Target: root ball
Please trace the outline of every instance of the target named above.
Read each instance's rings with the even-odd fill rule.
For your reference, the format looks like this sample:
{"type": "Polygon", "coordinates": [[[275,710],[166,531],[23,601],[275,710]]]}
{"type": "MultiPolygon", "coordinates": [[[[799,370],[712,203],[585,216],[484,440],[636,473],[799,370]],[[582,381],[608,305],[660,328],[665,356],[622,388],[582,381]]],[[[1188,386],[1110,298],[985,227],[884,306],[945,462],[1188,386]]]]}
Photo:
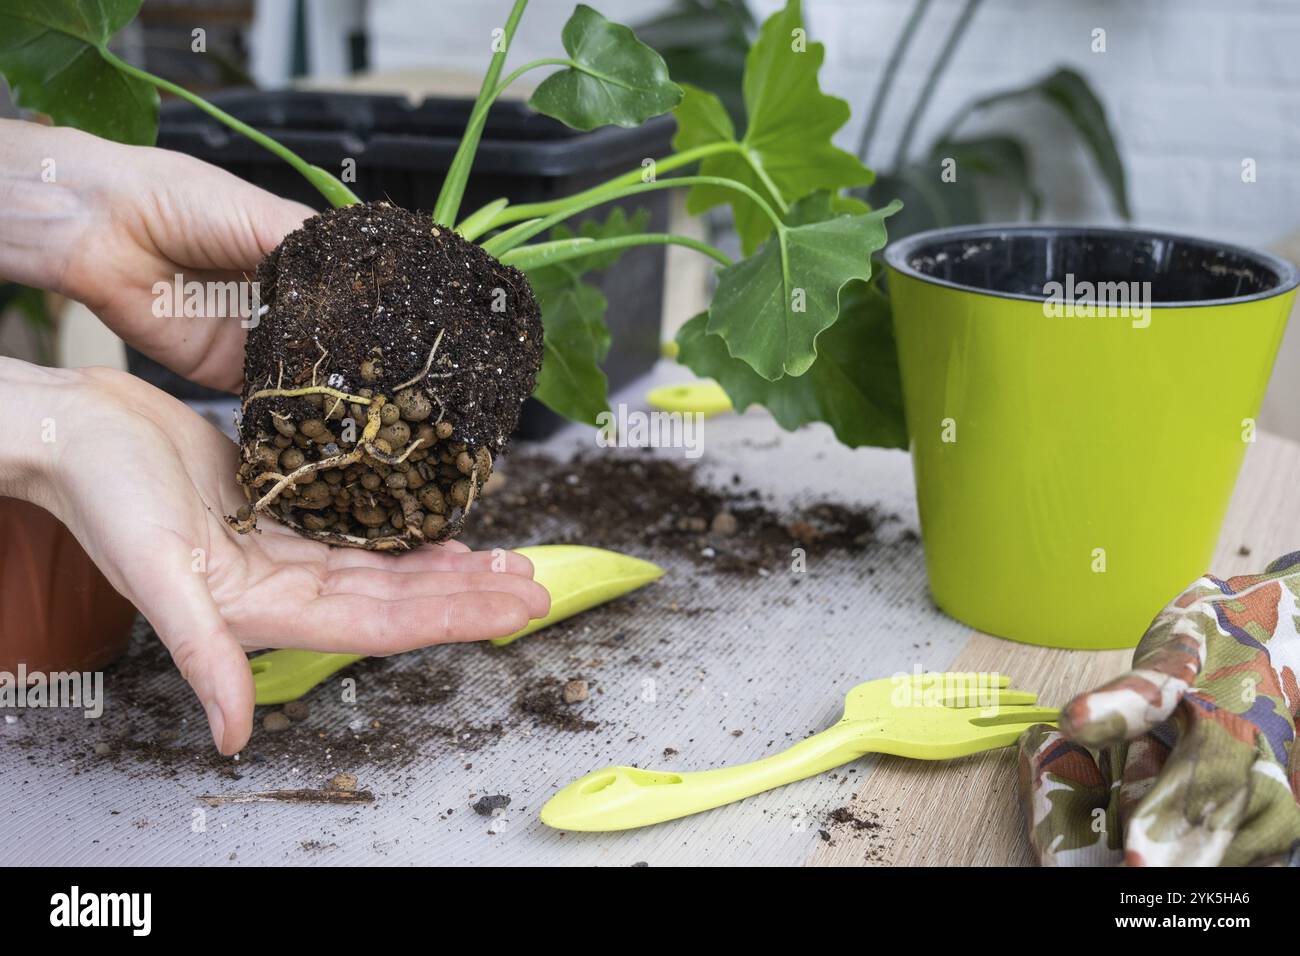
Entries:
{"type": "Polygon", "coordinates": [[[238,475],[250,505],[228,521],[239,531],[249,531],[265,513],[308,536],[335,544],[400,551],[428,540],[442,540],[458,533],[515,428],[522,403],[532,391],[543,353],[540,311],[524,276],[447,229],[433,227],[429,217],[376,202],[333,210],[308,220],[265,259],[257,272],[265,311],[248,335],[240,440],[244,450],[238,475]]]}

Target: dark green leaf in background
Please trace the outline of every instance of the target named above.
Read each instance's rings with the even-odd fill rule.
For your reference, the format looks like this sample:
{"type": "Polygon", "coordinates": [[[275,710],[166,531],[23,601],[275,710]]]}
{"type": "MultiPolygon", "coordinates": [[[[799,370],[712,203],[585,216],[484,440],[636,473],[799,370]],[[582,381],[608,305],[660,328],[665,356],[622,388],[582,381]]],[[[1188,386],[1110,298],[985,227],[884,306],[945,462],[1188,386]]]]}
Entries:
{"type": "Polygon", "coordinates": [[[72,126],[94,134],[128,144],[152,145],[156,138],[159,99],[156,90],[146,82],[125,75],[101,56],[113,34],[134,19],[142,0],[4,0],[0,5],[0,67],[19,106],[47,114],[56,124],[72,126]]]}
{"type": "Polygon", "coordinates": [[[652,19],[635,24],[634,29],[638,37],[662,56],[673,79],[680,84],[690,84],[715,94],[724,106],[733,124],[743,132],[745,120],[742,88],[745,60],[756,23],[744,0],[677,0],[668,10],[652,19]]]}
{"type": "Polygon", "coordinates": [[[1107,119],[1104,106],[1085,78],[1075,70],[1064,67],[1025,87],[985,97],[975,103],[973,109],[979,110],[1020,99],[1041,99],[1059,111],[1077,131],[1097,163],[1119,213],[1126,219],[1131,218],[1124,167],[1120,158],[1114,134],[1107,119]]]}
{"type": "MultiPolygon", "coordinates": [[[[544,327],[544,359],[534,396],[562,416],[594,425],[598,414],[608,410],[608,381],[600,366],[610,349],[610,335],[604,319],[608,301],[601,291],[581,278],[585,272],[606,269],[617,260],[621,252],[616,249],[530,270],[526,273],[542,311],[544,327]]],[[[617,206],[603,222],[592,219],[582,222],[577,232],[562,226],[552,230],[551,239],[582,237],[596,240],[644,232],[649,219],[647,210],[639,209],[630,217],[617,206]]]]}

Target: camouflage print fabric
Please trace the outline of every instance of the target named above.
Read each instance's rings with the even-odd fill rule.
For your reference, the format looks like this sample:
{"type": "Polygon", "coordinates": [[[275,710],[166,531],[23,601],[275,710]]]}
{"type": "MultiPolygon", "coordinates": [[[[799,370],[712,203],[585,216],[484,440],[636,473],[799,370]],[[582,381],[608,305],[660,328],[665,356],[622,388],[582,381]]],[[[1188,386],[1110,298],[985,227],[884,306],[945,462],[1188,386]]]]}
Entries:
{"type": "Polygon", "coordinates": [[[1274,561],[1265,573],[1220,580],[1207,574],[1160,612],[1137,647],[1130,672],[1069,702],[1057,730],[1040,724],[1020,739],[1020,789],[1032,844],[1043,865],[1300,865],[1300,754],[1295,745],[1300,693],[1300,551],[1274,561]]]}

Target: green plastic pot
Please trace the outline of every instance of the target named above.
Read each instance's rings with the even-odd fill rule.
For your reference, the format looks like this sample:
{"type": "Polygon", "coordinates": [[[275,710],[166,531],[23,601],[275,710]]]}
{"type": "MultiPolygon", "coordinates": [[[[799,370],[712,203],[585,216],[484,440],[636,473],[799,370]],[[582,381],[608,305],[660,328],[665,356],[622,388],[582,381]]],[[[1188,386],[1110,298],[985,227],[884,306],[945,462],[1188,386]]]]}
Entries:
{"type": "Polygon", "coordinates": [[[1207,570],[1299,282],[1296,267],[1275,257],[1235,246],[1161,233],[1081,227],[992,226],[944,229],[918,234],[891,245],[885,253],[930,589],[937,604],[954,617],[986,633],[1038,645],[1092,649],[1133,647],[1162,607],[1207,570]],[[1090,311],[1085,282],[1094,284],[1090,311]]]}

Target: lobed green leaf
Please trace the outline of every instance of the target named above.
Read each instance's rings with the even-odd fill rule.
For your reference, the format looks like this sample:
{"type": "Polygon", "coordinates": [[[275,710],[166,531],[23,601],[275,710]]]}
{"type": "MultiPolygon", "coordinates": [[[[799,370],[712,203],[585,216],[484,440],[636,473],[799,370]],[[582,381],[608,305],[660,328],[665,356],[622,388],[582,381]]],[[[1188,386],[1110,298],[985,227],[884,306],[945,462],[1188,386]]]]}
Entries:
{"type": "Polygon", "coordinates": [[[908,440],[888,300],[874,284],[854,280],[842,291],[840,319],[819,338],[819,356],[806,374],[770,381],[757,374],[747,363],[730,355],[722,338],[707,331],[707,314],[698,315],[681,328],[677,338],[679,360],[700,376],[716,379],[739,412],[754,404],[766,406],[781,427],[790,431],[812,422],[827,422],[839,441],[851,447],[869,446],[905,449],[908,440]]]}
{"type": "Polygon", "coordinates": [[[764,378],[773,382],[785,375],[803,375],[817,358],[816,338],[835,323],[840,313],[840,292],[851,280],[868,280],[872,273],[871,256],[887,242],[884,220],[902,206],[898,202],[866,214],[838,215],[816,222],[813,206],[827,202],[814,195],[793,207],[788,218],[801,225],[784,226],[754,255],[720,271],[718,285],[708,313],[707,331],[724,337],[730,355],[743,360],[764,378]]]}
{"type": "Polygon", "coordinates": [[[528,101],[532,108],[579,130],[588,130],[607,125],[636,127],[650,118],[671,111],[682,98],[682,90],[670,79],[666,65],[658,53],[638,40],[630,28],[610,21],[585,4],[579,4],[563,29],[562,41],[571,65],[545,78],[528,101]]]}
{"type": "MultiPolygon", "coordinates": [[[[708,157],[701,164],[700,174],[729,177],[751,186],[778,210],[814,191],[870,184],[873,173],[855,157],[833,145],[831,136],[847,122],[851,113],[845,100],[821,92],[818,75],[825,53],[823,45],[804,39],[800,0],[788,0],[786,7],[767,19],[747,57],[743,89],[747,115],[746,134],[737,142],[729,115],[716,95],[688,87],[676,114],[679,129],[673,145],[679,151],[716,142],[736,142],[737,150],[708,157]]],[[[750,199],[716,187],[696,186],[688,196],[688,211],[695,214],[726,202],[732,205],[744,253],[749,254],[771,234],[772,223],[750,199]]]]}

